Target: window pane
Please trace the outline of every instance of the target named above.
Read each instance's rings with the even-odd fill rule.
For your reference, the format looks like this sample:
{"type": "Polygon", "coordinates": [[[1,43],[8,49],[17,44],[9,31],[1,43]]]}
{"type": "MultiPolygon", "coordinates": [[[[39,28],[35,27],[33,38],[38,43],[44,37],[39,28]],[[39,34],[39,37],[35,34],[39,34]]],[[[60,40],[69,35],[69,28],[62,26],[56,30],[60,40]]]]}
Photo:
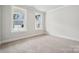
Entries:
{"type": "Polygon", "coordinates": [[[26,17],[26,10],[24,9],[19,8],[15,7],[13,7],[13,13],[12,11],[13,15],[12,13],[13,23],[12,21],[13,25],[13,30],[22,31],[20,30],[25,30],[26,27],[25,26],[26,21],[25,23],[26,20],[25,15],[26,17]]]}

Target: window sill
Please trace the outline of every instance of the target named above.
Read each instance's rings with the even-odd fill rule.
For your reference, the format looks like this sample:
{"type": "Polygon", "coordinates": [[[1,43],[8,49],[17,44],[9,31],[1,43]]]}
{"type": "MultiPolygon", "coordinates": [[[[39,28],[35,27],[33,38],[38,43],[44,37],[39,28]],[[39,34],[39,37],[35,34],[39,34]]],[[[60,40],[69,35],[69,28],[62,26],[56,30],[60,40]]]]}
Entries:
{"type": "Polygon", "coordinates": [[[25,32],[26,30],[22,28],[19,29],[15,28],[17,29],[13,29],[11,32],[15,33],[20,32],[25,32]]]}

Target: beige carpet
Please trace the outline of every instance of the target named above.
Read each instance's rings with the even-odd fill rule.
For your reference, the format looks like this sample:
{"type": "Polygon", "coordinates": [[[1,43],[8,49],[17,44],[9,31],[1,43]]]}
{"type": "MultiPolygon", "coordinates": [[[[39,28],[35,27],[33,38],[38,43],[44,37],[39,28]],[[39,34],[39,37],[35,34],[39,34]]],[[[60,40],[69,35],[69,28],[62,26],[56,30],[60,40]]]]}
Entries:
{"type": "Polygon", "coordinates": [[[5,53],[3,52],[10,53],[70,53],[79,52],[79,42],[71,40],[61,38],[47,35],[41,35],[43,36],[39,36],[27,39],[23,39],[18,41],[13,42],[4,44],[3,46],[2,44],[2,48],[0,50],[1,53],[5,53]]]}

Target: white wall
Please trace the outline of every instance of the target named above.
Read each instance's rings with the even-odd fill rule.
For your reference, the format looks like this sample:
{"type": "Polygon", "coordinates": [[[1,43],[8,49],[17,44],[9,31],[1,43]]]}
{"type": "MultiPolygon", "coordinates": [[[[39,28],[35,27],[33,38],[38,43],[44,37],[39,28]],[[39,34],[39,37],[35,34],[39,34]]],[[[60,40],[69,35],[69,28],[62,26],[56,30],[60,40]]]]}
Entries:
{"type": "Polygon", "coordinates": [[[34,10],[33,12],[32,8],[27,8],[27,6],[17,6],[23,8],[27,10],[27,26],[26,24],[27,28],[27,31],[26,32],[22,32],[12,33],[11,30],[11,6],[3,6],[3,38],[2,42],[6,42],[15,40],[23,38],[25,38],[37,35],[42,34],[44,34],[44,27],[43,30],[36,31],[35,28],[35,21],[34,10]]]}
{"type": "Polygon", "coordinates": [[[65,6],[67,7],[63,7],[55,10],[54,11],[52,10],[48,12],[47,11],[46,20],[46,28],[47,32],[51,35],[62,37],[70,39],[79,41],[79,6],[65,6]]]}

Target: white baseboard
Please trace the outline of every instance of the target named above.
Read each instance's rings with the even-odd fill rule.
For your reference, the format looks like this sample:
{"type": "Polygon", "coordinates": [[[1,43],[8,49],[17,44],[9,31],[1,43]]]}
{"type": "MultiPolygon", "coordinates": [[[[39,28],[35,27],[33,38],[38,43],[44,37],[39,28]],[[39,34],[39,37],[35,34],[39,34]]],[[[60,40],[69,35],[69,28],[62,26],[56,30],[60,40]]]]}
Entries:
{"type": "Polygon", "coordinates": [[[71,40],[78,41],[79,41],[79,39],[77,38],[75,38],[63,35],[53,34],[48,33],[49,35],[58,37],[71,40]]]}
{"type": "Polygon", "coordinates": [[[37,33],[39,34],[34,34],[26,36],[19,37],[6,40],[1,41],[1,44],[9,42],[18,40],[23,39],[27,38],[25,39],[32,37],[38,36],[46,33],[37,33]]]}

